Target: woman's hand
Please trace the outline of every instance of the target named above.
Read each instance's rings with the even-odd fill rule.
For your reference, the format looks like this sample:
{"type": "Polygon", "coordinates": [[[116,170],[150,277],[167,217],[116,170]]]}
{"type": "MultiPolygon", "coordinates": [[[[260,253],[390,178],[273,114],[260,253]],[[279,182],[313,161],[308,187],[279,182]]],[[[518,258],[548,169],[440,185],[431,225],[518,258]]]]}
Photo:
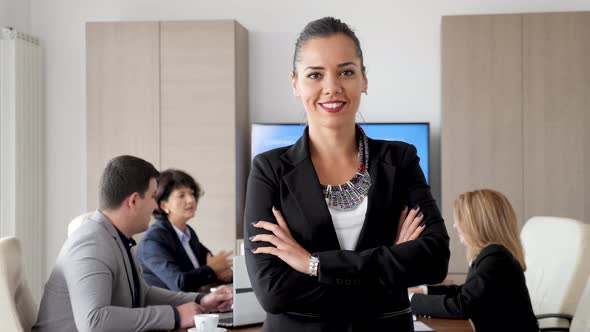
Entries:
{"type": "Polygon", "coordinates": [[[424,217],[422,212],[419,213],[420,208],[417,206],[413,209],[408,212],[408,207],[406,206],[402,211],[400,216],[398,228],[398,234],[394,244],[399,244],[417,239],[425,228],[425,224],[420,225],[424,217]]]}
{"type": "Polygon", "coordinates": [[[224,283],[231,283],[233,279],[233,270],[230,268],[229,268],[219,273],[216,274],[216,275],[219,280],[224,283]]]}
{"type": "Polygon", "coordinates": [[[268,242],[276,247],[260,247],[251,251],[255,254],[270,254],[279,258],[297,271],[308,274],[309,272],[310,253],[298,244],[293,238],[281,212],[273,208],[273,213],[278,223],[276,224],[266,221],[259,221],[253,224],[254,227],[264,229],[273,233],[271,234],[261,234],[251,237],[250,240],[254,242],[268,242]]]}
{"type": "Polygon", "coordinates": [[[208,254],[207,259],[207,264],[218,276],[224,272],[225,270],[230,269],[233,263],[232,251],[221,251],[215,256],[208,254]]]}

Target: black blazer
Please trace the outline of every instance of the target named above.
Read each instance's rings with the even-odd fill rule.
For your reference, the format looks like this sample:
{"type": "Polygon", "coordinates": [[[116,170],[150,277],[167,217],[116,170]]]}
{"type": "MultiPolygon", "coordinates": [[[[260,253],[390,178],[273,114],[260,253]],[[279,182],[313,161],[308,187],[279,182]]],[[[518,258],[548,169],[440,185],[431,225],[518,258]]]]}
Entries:
{"type": "MultiPolygon", "coordinates": [[[[253,289],[262,306],[268,312],[263,331],[360,331],[379,330],[412,331],[412,321],[406,287],[423,283],[434,283],[442,281],[447,273],[449,254],[449,240],[442,218],[419,166],[415,148],[405,143],[381,141],[369,139],[369,172],[373,181],[368,196],[368,206],[365,219],[355,251],[341,250],[319,181],[309,155],[307,131],[293,146],[268,151],[254,158],[247,186],[244,233],[246,238],[262,232],[251,225],[253,221],[264,220],[275,222],[271,209],[273,205],[282,212],[296,241],[312,253],[319,253],[319,277],[312,277],[296,271],[276,257],[269,255],[255,255],[246,250],[246,262],[253,289]],[[419,203],[428,226],[418,240],[394,246],[400,213],[406,203],[411,208],[419,203]]],[[[271,244],[246,242],[247,249],[271,244]]]]}
{"type": "Polygon", "coordinates": [[[428,295],[416,294],[412,297],[411,304],[414,314],[445,318],[452,318],[471,319],[477,332],[496,331],[513,331],[526,332],[539,331],[536,318],[533,311],[523,271],[519,263],[505,247],[493,244],[484,248],[471,264],[465,283],[460,286],[428,286],[428,295]]]}
{"type": "Polygon", "coordinates": [[[187,225],[191,235],[189,244],[195,255],[200,266],[195,269],[171,224],[167,219],[157,219],[155,223],[151,226],[142,239],[137,250],[137,258],[142,269],[145,281],[151,286],[166,288],[175,291],[196,291],[199,287],[213,283],[218,281],[215,273],[207,264],[207,256],[210,252],[199,240],[193,229],[187,225]]]}

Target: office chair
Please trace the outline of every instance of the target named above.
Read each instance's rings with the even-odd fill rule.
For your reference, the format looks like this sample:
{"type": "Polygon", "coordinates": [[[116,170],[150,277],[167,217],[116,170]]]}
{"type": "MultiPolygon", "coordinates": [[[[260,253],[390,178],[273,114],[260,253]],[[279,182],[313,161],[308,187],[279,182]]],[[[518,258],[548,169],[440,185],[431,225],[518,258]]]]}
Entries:
{"type": "Polygon", "coordinates": [[[94,214],[94,210],[90,212],[84,213],[71,220],[68,226],[67,233],[68,237],[75,231],[83,224],[88,221],[90,217],[94,214]]]}
{"type": "Polygon", "coordinates": [[[573,332],[590,332],[590,276],[587,281],[586,286],[582,294],[572,321],[570,331],[573,332]]]}
{"type": "Polygon", "coordinates": [[[541,331],[568,331],[583,289],[590,273],[590,225],[577,220],[555,217],[532,217],[524,226],[521,232],[521,238],[525,253],[525,259],[527,266],[525,273],[527,285],[529,291],[534,312],[539,320],[541,331]]]}
{"type": "Polygon", "coordinates": [[[15,237],[5,237],[0,239],[0,311],[2,318],[0,325],[3,331],[30,331],[35,321],[37,314],[37,308],[24,274],[21,248],[19,240],[15,237]]]}
{"type": "MultiPolygon", "coordinates": [[[[570,321],[570,332],[590,332],[590,277],[587,282],[586,286],[581,296],[580,302],[578,303],[576,311],[571,319],[567,315],[563,318],[570,321]]],[[[545,332],[560,331],[564,331],[564,328],[558,328],[554,329],[550,328],[546,328],[542,330],[545,332]]]]}

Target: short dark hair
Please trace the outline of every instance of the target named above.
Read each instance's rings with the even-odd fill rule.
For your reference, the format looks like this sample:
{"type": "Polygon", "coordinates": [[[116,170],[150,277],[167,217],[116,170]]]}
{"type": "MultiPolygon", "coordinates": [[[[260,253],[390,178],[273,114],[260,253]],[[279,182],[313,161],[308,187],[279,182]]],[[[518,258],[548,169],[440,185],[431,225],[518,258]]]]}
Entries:
{"type": "Polygon", "coordinates": [[[137,191],[142,198],[149,187],[150,180],[153,178],[157,179],[159,173],[152,164],[142,159],[132,156],[125,155],[116,157],[109,161],[100,179],[99,200],[99,205],[100,209],[114,209],[120,207],[125,198],[137,191]]]}
{"type": "Polygon", "coordinates": [[[296,68],[296,63],[300,61],[300,55],[301,49],[306,42],[310,39],[318,37],[326,37],[342,33],[351,39],[354,43],[356,47],[357,53],[360,59],[362,72],[365,73],[365,69],[362,50],[361,47],[360,42],[354,31],[345,23],[340,20],[333,17],[324,17],[308,23],[300,34],[296,42],[293,60],[293,71],[294,75],[297,75],[296,68]]]}
{"type": "Polygon", "coordinates": [[[157,208],[153,213],[154,217],[159,218],[163,218],[167,217],[167,213],[160,207],[160,202],[168,200],[171,193],[176,189],[182,187],[187,187],[193,190],[196,201],[203,195],[200,185],[196,182],[194,178],[187,173],[183,171],[175,169],[167,169],[160,174],[156,196],[157,208]]]}

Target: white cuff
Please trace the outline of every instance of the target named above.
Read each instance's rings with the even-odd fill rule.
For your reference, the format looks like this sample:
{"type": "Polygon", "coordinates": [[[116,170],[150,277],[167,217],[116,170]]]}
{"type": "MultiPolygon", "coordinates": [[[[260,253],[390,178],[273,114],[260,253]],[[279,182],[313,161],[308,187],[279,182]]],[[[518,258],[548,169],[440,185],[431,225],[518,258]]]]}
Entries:
{"type": "Polygon", "coordinates": [[[428,295],[428,289],[427,285],[419,285],[421,286],[416,286],[421,289],[422,289],[424,295],[428,295]]]}
{"type": "MultiPolygon", "coordinates": [[[[420,286],[416,286],[416,288],[420,288],[423,292],[424,295],[427,295],[428,293],[428,287],[425,285],[418,285],[420,286]]],[[[408,294],[409,298],[410,303],[412,299],[414,293],[410,293],[408,294]]]]}

